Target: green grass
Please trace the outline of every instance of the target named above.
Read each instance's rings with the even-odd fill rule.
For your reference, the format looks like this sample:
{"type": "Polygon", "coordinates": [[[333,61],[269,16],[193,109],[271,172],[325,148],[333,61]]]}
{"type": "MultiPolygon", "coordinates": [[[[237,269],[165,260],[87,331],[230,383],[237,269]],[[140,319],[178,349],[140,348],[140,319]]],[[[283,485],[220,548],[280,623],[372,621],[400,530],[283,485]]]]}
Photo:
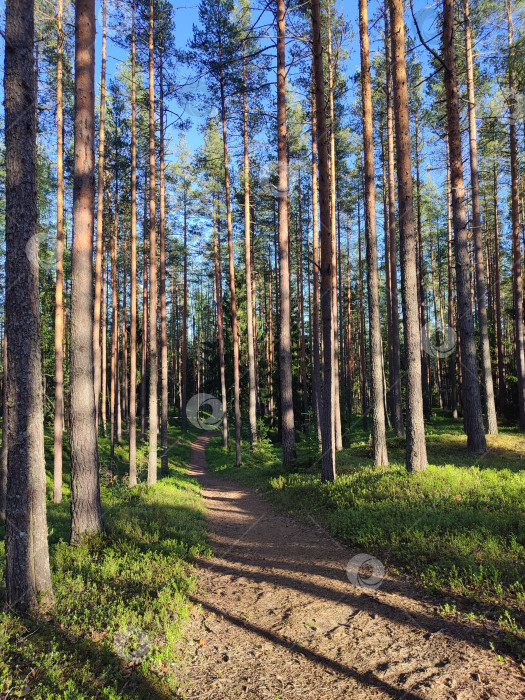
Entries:
{"type": "MultiPolygon", "coordinates": [[[[195,585],[195,571],[192,562],[196,554],[207,553],[205,512],[198,484],[186,475],[193,433],[182,436],[178,429],[170,428],[169,475],[151,489],[142,484],[131,490],[127,486],[127,445],[117,448],[114,469],[110,469],[108,439],[100,440],[102,493],[105,531],[102,535],[87,539],[78,547],[69,547],[69,475],[65,474],[64,502],[59,505],[47,503],[55,605],[51,611],[36,617],[22,617],[10,612],[0,614],[0,695],[7,697],[56,698],[157,698],[176,697],[179,680],[177,670],[183,661],[182,634],[189,610],[187,597],[195,585]]],[[[145,478],[148,446],[140,445],[138,457],[139,477],[145,478]]],[[[46,463],[52,466],[52,435],[46,435],[46,463]]],[[[65,444],[65,464],[70,456],[65,444]]],[[[53,494],[48,480],[48,495],[53,494]]]]}
{"type": "Polygon", "coordinates": [[[390,466],[376,469],[371,465],[369,436],[359,429],[350,434],[348,447],[337,456],[338,478],[335,483],[321,483],[319,456],[311,440],[299,442],[297,464],[293,472],[283,473],[279,448],[266,440],[253,453],[244,445],[244,466],[235,469],[232,455],[222,450],[220,437],[215,437],[208,448],[208,462],[215,471],[261,491],[277,506],[310,522],[312,517],[348,546],[377,556],[396,573],[406,576],[442,599],[442,614],[466,619],[473,624],[488,622],[500,630],[499,638],[505,638],[506,648],[522,659],[525,653],[525,437],[506,427],[497,437],[487,436],[489,452],[481,458],[468,456],[461,426],[438,415],[427,427],[428,471],[408,475],[404,467],[404,439],[388,438],[390,466]]]}

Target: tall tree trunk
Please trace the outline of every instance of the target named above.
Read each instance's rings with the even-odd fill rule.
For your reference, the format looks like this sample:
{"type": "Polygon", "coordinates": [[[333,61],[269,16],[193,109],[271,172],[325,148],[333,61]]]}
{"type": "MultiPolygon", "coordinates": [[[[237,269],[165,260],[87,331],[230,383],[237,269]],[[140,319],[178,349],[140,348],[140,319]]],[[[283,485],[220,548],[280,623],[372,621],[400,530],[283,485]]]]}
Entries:
{"type": "Polygon", "coordinates": [[[503,344],[501,297],[500,258],[499,226],[498,205],[498,180],[496,159],[495,157],[493,167],[493,192],[494,214],[494,267],[495,289],[495,309],[497,348],[498,376],[498,407],[500,414],[504,414],[506,402],[506,391],[503,344]]]}
{"type": "MultiPolygon", "coordinates": [[[[427,323],[426,297],[425,286],[423,249],[422,230],[421,196],[420,193],[420,158],[419,135],[419,124],[418,113],[416,110],[415,119],[415,138],[416,190],[416,219],[417,241],[416,245],[417,257],[418,301],[419,302],[420,324],[421,333],[428,337],[429,329],[427,323]]],[[[422,346],[421,358],[422,374],[423,408],[425,417],[430,419],[432,412],[432,395],[430,383],[430,368],[429,355],[422,346]]]]}
{"type": "Polygon", "coordinates": [[[511,213],[512,235],[512,275],[513,295],[516,366],[519,414],[519,431],[525,431],[525,351],[524,330],[523,287],[519,211],[519,177],[517,143],[516,126],[516,102],[514,80],[514,70],[512,64],[514,53],[514,44],[512,20],[512,0],[506,0],[508,24],[508,39],[509,55],[508,70],[509,104],[510,113],[509,126],[510,155],[511,165],[511,213]]]}
{"type": "Polygon", "coordinates": [[[485,269],[483,257],[483,246],[481,226],[481,209],[480,204],[476,114],[473,60],[469,0],[463,0],[464,10],[465,47],[467,74],[469,133],[470,160],[472,203],[472,217],[473,239],[475,255],[475,271],[476,295],[481,351],[481,360],[483,379],[485,390],[485,404],[487,419],[488,434],[494,434],[498,433],[492,372],[486,301],[485,269]]]}
{"type": "Polygon", "coordinates": [[[38,607],[40,595],[52,601],[52,591],[47,538],[42,377],[41,369],[38,236],[36,121],[35,115],[36,91],[33,50],[34,46],[34,0],[8,0],[6,4],[4,93],[5,100],[6,233],[6,306],[7,364],[9,368],[4,406],[4,438],[7,442],[7,489],[5,542],[7,602],[23,610],[38,607]]]}
{"type": "Polygon", "coordinates": [[[149,296],[148,289],[148,249],[147,245],[148,235],[148,219],[147,215],[148,209],[147,184],[147,169],[145,169],[146,179],[144,191],[143,243],[143,274],[142,307],[143,311],[142,334],[141,373],[141,394],[140,398],[141,416],[141,439],[144,441],[146,437],[146,429],[147,425],[146,414],[147,374],[148,361],[148,300],[149,296]]]}
{"type": "Polygon", "coordinates": [[[6,515],[7,484],[8,449],[7,440],[8,442],[7,419],[7,335],[4,321],[4,332],[2,340],[2,356],[3,360],[2,381],[2,443],[0,453],[0,521],[5,523],[6,515]]]}
{"type": "Polygon", "coordinates": [[[361,77],[363,120],[363,132],[366,222],[365,228],[367,259],[368,291],[371,356],[371,384],[373,459],[376,466],[388,464],[388,458],[386,441],[385,410],[383,399],[382,357],[377,243],[376,232],[374,156],[373,135],[373,118],[368,31],[368,19],[367,0],[359,0],[359,23],[361,58],[361,77]]]}
{"type": "Polygon", "coordinates": [[[443,55],[446,66],[444,77],[445,82],[452,199],[456,269],[456,282],[458,306],[458,320],[461,348],[462,384],[461,384],[464,425],[467,436],[468,451],[475,454],[487,451],[483,423],[475,340],[474,323],[472,315],[470,262],[463,171],[457,69],[454,42],[454,0],[443,0],[443,55]]]}
{"type": "Polygon", "coordinates": [[[187,231],[187,191],[186,182],[184,182],[183,201],[183,303],[182,336],[182,388],[181,392],[182,402],[182,428],[184,432],[187,427],[187,417],[186,413],[188,380],[187,375],[188,347],[188,334],[187,329],[188,307],[188,254],[187,231]]]}
{"type": "Polygon", "coordinates": [[[358,187],[357,208],[358,238],[358,264],[359,286],[359,312],[360,330],[359,349],[361,376],[361,412],[364,431],[368,431],[368,412],[367,389],[367,373],[366,350],[365,325],[364,305],[363,282],[364,277],[362,261],[361,228],[361,223],[359,185],[358,187]]]}
{"type": "Polygon", "coordinates": [[[95,7],[94,0],[76,0],[75,102],[73,224],[71,291],[70,406],[71,500],[71,542],[77,543],[83,534],[98,532],[102,530],[102,513],[100,495],[93,355],[93,277],[92,262],[95,184],[94,173],[94,97],[95,7]]]}
{"type": "Polygon", "coordinates": [[[101,389],[101,326],[102,267],[103,249],[103,220],[104,198],[105,150],[105,116],[106,94],[106,71],[107,31],[106,27],[107,17],[107,5],[106,0],[102,0],[102,46],[99,124],[98,175],[97,216],[97,232],[96,245],[93,332],[94,378],[95,404],[96,408],[97,430],[98,435],[99,404],[101,389]]]}
{"type": "MultiPolygon", "coordinates": [[[[455,330],[454,297],[453,274],[453,261],[452,218],[452,201],[450,175],[450,166],[447,147],[447,242],[447,279],[448,297],[447,304],[448,308],[447,313],[449,329],[455,330]]],[[[449,406],[454,420],[458,419],[457,404],[456,356],[456,350],[454,347],[450,356],[448,369],[449,373],[449,406]]]]}
{"type": "Polygon", "coordinates": [[[407,375],[406,400],[407,409],[406,420],[407,445],[406,452],[406,466],[409,471],[425,470],[427,465],[427,457],[424,427],[421,372],[420,338],[418,316],[416,251],[410,135],[404,21],[402,0],[389,0],[390,6],[395,125],[397,148],[397,164],[401,254],[402,294],[407,375]]]}
{"type": "Polygon", "coordinates": [[[388,4],[385,8],[385,45],[386,67],[387,144],[388,214],[389,265],[390,281],[392,351],[390,360],[390,393],[392,420],[395,433],[399,437],[404,434],[400,357],[400,335],[399,312],[397,278],[397,256],[395,206],[395,168],[394,145],[394,124],[392,90],[392,77],[390,31],[388,4]]]}
{"type": "Polygon", "coordinates": [[[327,55],[330,125],[330,145],[329,150],[331,222],[332,248],[332,321],[334,337],[333,346],[333,358],[332,367],[334,387],[333,399],[334,403],[335,449],[339,451],[343,450],[340,402],[340,380],[338,330],[337,277],[336,215],[337,209],[337,203],[336,192],[337,188],[336,177],[335,133],[334,87],[332,47],[331,22],[331,1],[327,5],[327,55]]]}
{"type": "Polygon", "coordinates": [[[64,277],[64,157],[63,150],[64,133],[63,110],[63,43],[64,39],[63,16],[63,0],[58,0],[57,27],[57,69],[56,80],[57,102],[57,236],[56,263],[55,312],[55,390],[54,425],[54,463],[53,486],[53,501],[59,504],[62,500],[62,465],[64,418],[64,310],[63,299],[64,277]]]}
{"type": "Polygon", "coordinates": [[[221,391],[222,421],[222,436],[224,449],[228,447],[228,427],[227,404],[225,369],[224,330],[223,309],[222,282],[219,261],[219,251],[220,241],[217,240],[217,212],[216,208],[215,191],[213,194],[213,235],[214,257],[214,270],[218,331],[219,355],[220,369],[221,391]]]}
{"type": "Polygon", "coordinates": [[[105,246],[103,240],[102,259],[101,290],[102,291],[101,302],[101,418],[104,436],[106,435],[107,427],[107,275],[106,252],[105,246]]]}
{"type": "Polygon", "coordinates": [[[317,141],[317,121],[315,101],[315,87],[314,70],[312,66],[312,102],[311,107],[312,115],[311,129],[312,127],[311,146],[312,170],[312,254],[313,262],[312,266],[313,288],[311,332],[312,336],[312,384],[313,406],[319,444],[321,448],[322,440],[321,429],[322,413],[321,378],[320,345],[319,316],[319,213],[317,171],[318,166],[317,141]]]}
{"type": "Polygon", "coordinates": [[[148,34],[149,48],[149,257],[149,279],[150,283],[149,298],[149,409],[148,413],[149,423],[148,474],[147,481],[149,486],[157,482],[157,451],[158,429],[157,387],[158,377],[157,336],[157,262],[156,229],[155,154],[155,104],[154,59],[154,0],[149,0],[149,30],[148,34]]]}
{"type": "Polygon", "coordinates": [[[135,0],[132,0],[132,82],[131,105],[131,264],[130,275],[131,279],[130,316],[130,383],[129,406],[129,487],[137,485],[136,442],[136,398],[137,376],[137,193],[136,170],[137,145],[136,130],[136,36],[135,13],[135,0]]]}
{"type": "Polygon", "coordinates": [[[322,32],[319,0],[312,0],[311,7],[313,63],[314,69],[318,142],[320,219],[321,257],[321,308],[323,327],[323,352],[324,358],[322,430],[322,481],[334,481],[336,477],[335,443],[334,388],[332,364],[334,336],[332,318],[332,232],[330,202],[329,158],[325,106],[325,93],[322,48],[322,32]]]}
{"type": "Polygon", "coordinates": [[[115,439],[117,427],[118,406],[119,402],[118,397],[119,382],[118,378],[119,370],[119,363],[118,359],[119,349],[119,330],[118,321],[117,262],[118,240],[118,173],[116,173],[116,189],[115,200],[113,210],[113,234],[111,238],[111,246],[110,250],[111,264],[112,319],[111,336],[111,358],[110,381],[110,430],[111,452],[111,465],[114,469],[115,447],[115,439]]]}
{"type": "Polygon", "coordinates": [[[249,415],[250,437],[252,447],[257,443],[256,391],[256,380],[253,321],[252,278],[251,245],[250,198],[249,146],[248,127],[247,82],[246,46],[243,41],[243,83],[244,87],[243,98],[243,127],[244,171],[244,218],[245,252],[246,293],[247,313],[247,340],[249,379],[249,415]]]}
{"type": "Polygon", "coordinates": [[[229,266],[233,345],[234,393],[235,432],[236,450],[236,466],[240,466],[242,462],[241,443],[241,416],[240,397],[239,336],[237,312],[237,303],[233,243],[233,230],[231,206],[230,177],[227,137],[226,108],[226,100],[224,88],[224,79],[222,67],[222,49],[219,48],[219,59],[221,63],[220,86],[221,112],[225,177],[225,187],[227,222],[229,266]]]}
{"type": "Polygon", "coordinates": [[[167,326],[166,283],[166,243],[165,190],[165,173],[164,94],[163,55],[161,50],[160,61],[160,101],[159,105],[160,115],[160,303],[161,325],[161,393],[162,397],[161,414],[161,473],[166,476],[169,470],[168,463],[168,349],[167,326]]]}
{"type": "Polygon", "coordinates": [[[296,455],[292,381],[292,354],[289,257],[289,194],[287,148],[286,85],[285,44],[285,0],[277,0],[277,117],[278,139],[278,185],[279,227],[279,267],[280,289],[280,330],[279,357],[282,433],[281,437],[283,468],[290,470],[296,455]]]}

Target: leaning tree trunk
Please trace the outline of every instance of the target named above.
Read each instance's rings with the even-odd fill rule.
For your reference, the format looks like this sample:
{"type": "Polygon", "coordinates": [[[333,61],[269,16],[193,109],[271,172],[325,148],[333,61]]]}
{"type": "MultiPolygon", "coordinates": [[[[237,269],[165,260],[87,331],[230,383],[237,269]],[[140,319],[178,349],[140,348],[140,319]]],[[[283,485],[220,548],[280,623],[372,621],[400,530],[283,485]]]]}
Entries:
{"type": "Polygon", "coordinates": [[[57,101],[57,236],[56,263],[55,310],[55,396],[54,419],[54,463],[53,486],[53,499],[55,503],[60,503],[62,499],[63,440],[64,424],[64,307],[63,301],[64,281],[64,151],[63,92],[63,43],[64,39],[63,18],[63,0],[58,0],[57,27],[57,68],[56,79],[57,101]]]}
{"type": "Polygon", "coordinates": [[[416,250],[410,134],[403,9],[403,0],[389,0],[390,4],[395,126],[397,147],[397,163],[399,206],[403,313],[407,372],[406,401],[406,432],[407,436],[406,465],[409,471],[425,470],[427,465],[427,457],[424,427],[422,388],[420,338],[418,311],[416,250]]]}
{"type": "Polygon", "coordinates": [[[71,542],[77,543],[83,534],[98,532],[102,529],[102,514],[100,496],[96,414],[93,366],[93,277],[92,262],[95,184],[94,175],[94,131],[95,121],[94,98],[95,0],[77,0],[76,5],[75,98],[74,176],[73,203],[73,229],[71,291],[70,398],[71,506],[71,542]]]}
{"type": "Polygon", "coordinates": [[[157,267],[156,232],[155,149],[155,97],[154,66],[154,1],[150,0],[149,5],[149,157],[149,279],[150,286],[149,295],[149,312],[148,316],[149,326],[149,407],[148,415],[149,425],[148,470],[147,485],[155,484],[157,480],[158,409],[157,404],[158,363],[157,350],[157,267]]]}
{"type": "Polygon", "coordinates": [[[47,538],[42,379],[41,369],[37,202],[37,167],[35,107],[36,87],[33,52],[34,44],[34,0],[8,0],[6,4],[4,92],[5,106],[6,227],[6,289],[7,379],[7,400],[4,405],[5,437],[7,441],[8,458],[5,549],[7,603],[21,609],[36,608],[42,595],[52,601],[52,591],[47,538]]]}
{"type": "Polygon", "coordinates": [[[289,256],[289,204],[287,146],[285,41],[285,0],[278,0],[277,5],[277,117],[278,139],[278,170],[279,248],[280,308],[280,332],[279,357],[282,430],[282,460],[284,469],[290,469],[296,456],[292,380],[292,353],[289,256]]]}
{"type": "Polygon", "coordinates": [[[473,60],[469,0],[463,0],[464,6],[465,50],[467,74],[469,133],[472,206],[472,221],[475,262],[476,297],[481,350],[481,360],[483,379],[485,390],[485,405],[486,409],[488,434],[498,434],[491,360],[486,299],[485,267],[483,257],[483,246],[481,226],[481,209],[480,205],[476,115],[473,60]]]}
{"type": "Polygon", "coordinates": [[[467,445],[469,452],[476,454],[486,452],[486,443],[483,422],[471,298],[470,256],[466,216],[465,193],[463,173],[461,133],[457,69],[454,42],[454,0],[443,0],[443,54],[445,65],[444,78],[445,82],[452,200],[458,313],[458,322],[460,337],[462,377],[461,387],[464,424],[467,437],[467,445]]]}
{"type": "Polygon", "coordinates": [[[323,341],[324,377],[322,395],[323,408],[322,413],[322,481],[334,481],[336,477],[335,446],[334,386],[332,368],[334,338],[332,320],[332,228],[331,224],[328,140],[326,122],[324,77],[322,49],[322,32],[319,0],[312,0],[311,9],[313,56],[318,137],[319,182],[321,257],[321,305],[323,341]]]}
{"type": "Polygon", "coordinates": [[[365,230],[367,261],[371,357],[371,384],[373,459],[376,466],[388,464],[388,458],[386,440],[385,411],[383,398],[382,355],[377,245],[376,228],[373,130],[373,117],[371,83],[369,48],[367,0],[359,0],[359,22],[361,57],[361,74],[363,126],[364,163],[366,220],[365,230]]]}

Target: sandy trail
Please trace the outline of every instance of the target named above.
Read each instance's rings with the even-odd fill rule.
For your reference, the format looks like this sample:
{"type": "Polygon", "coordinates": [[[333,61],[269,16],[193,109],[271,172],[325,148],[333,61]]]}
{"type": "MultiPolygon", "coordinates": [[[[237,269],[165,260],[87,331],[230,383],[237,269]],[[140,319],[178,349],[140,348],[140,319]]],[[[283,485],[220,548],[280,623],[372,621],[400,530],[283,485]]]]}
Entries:
{"type": "Polygon", "coordinates": [[[193,649],[185,683],[185,698],[267,698],[289,700],[300,698],[404,698],[455,698],[464,700],[525,698],[524,678],[516,664],[507,658],[502,664],[480,639],[480,633],[437,616],[435,602],[424,598],[412,585],[387,577],[377,590],[352,586],[346,575],[346,564],[356,552],[349,551],[320,528],[306,526],[278,512],[251,490],[212,475],[206,468],[205,447],[211,436],[204,434],[193,444],[190,474],[201,482],[208,511],[210,537],[214,557],[199,562],[200,576],[195,600],[202,608],[195,610],[186,641],[193,649]]]}

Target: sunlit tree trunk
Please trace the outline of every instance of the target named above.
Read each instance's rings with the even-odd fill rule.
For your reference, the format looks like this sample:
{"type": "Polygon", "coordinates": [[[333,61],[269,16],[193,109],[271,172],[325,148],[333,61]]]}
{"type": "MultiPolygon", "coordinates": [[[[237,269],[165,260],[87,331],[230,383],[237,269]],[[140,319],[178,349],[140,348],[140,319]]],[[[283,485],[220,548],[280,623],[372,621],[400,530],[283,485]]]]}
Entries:
{"type": "MultiPolygon", "coordinates": [[[[106,0],[102,0],[102,42],[100,96],[99,127],[98,170],[97,219],[97,234],[96,243],[94,295],[93,340],[94,370],[94,384],[97,425],[98,434],[99,406],[101,387],[101,376],[102,372],[101,361],[101,312],[102,278],[103,238],[104,179],[105,169],[105,120],[106,98],[106,70],[107,36],[106,22],[107,16],[107,7],[106,0]]],[[[105,419],[103,421],[105,433],[105,419]]]]}
{"type": "Polygon", "coordinates": [[[83,534],[102,531],[102,515],[100,495],[93,355],[93,276],[92,263],[95,185],[94,172],[94,129],[95,125],[94,94],[95,9],[93,0],[76,0],[75,106],[72,272],[71,277],[71,337],[70,360],[70,428],[71,480],[71,542],[77,543],[83,534]]]}
{"type": "Polygon", "coordinates": [[[165,174],[164,95],[163,55],[161,51],[160,62],[160,100],[159,104],[160,112],[160,291],[161,339],[161,458],[161,474],[168,475],[168,349],[167,326],[166,283],[166,249],[165,174]]]}
{"type": "Polygon", "coordinates": [[[253,448],[257,441],[257,428],[256,405],[257,401],[256,390],[255,356],[254,345],[253,315],[252,283],[251,238],[250,203],[249,137],[248,132],[247,80],[246,51],[246,45],[244,41],[243,46],[243,83],[244,87],[243,98],[243,145],[244,167],[244,222],[246,293],[247,321],[247,340],[249,383],[249,420],[251,444],[253,448]]]}
{"type": "Polygon", "coordinates": [[[149,326],[149,407],[148,415],[149,421],[148,474],[147,480],[149,486],[157,482],[157,452],[158,430],[157,385],[158,377],[157,336],[157,258],[156,235],[155,148],[155,87],[154,64],[154,0],[149,0],[149,29],[148,33],[149,49],[149,192],[149,310],[148,318],[149,326]]]}
{"type": "Polygon", "coordinates": [[[367,257],[369,318],[370,328],[371,362],[372,437],[373,441],[373,458],[375,466],[388,464],[386,440],[385,412],[383,398],[382,355],[377,244],[376,229],[373,128],[373,116],[369,48],[367,0],[359,0],[359,22],[361,57],[361,77],[363,120],[364,168],[365,186],[365,230],[367,257]]]}
{"type": "Polygon", "coordinates": [[[458,313],[458,324],[460,333],[462,378],[461,386],[463,415],[468,449],[470,453],[482,453],[486,451],[486,443],[483,424],[474,328],[474,323],[472,315],[470,262],[463,171],[457,69],[454,42],[454,0],[443,0],[443,55],[446,66],[444,76],[446,92],[448,132],[455,254],[458,313]]]}
{"type": "Polygon", "coordinates": [[[289,192],[287,150],[286,83],[285,44],[285,0],[278,0],[277,5],[277,113],[278,145],[278,195],[279,217],[279,267],[280,289],[280,326],[279,349],[280,391],[280,406],[282,422],[281,436],[283,468],[290,469],[296,455],[292,379],[292,355],[289,254],[289,192]]]}
{"type": "Polygon", "coordinates": [[[499,230],[498,201],[498,178],[496,160],[494,160],[493,169],[493,194],[494,216],[494,267],[495,289],[495,311],[497,347],[498,377],[498,407],[500,414],[504,414],[506,401],[506,390],[503,345],[502,312],[501,303],[500,251],[499,230]]]}
{"type": "Polygon", "coordinates": [[[312,120],[311,124],[312,132],[311,140],[312,174],[312,256],[313,260],[312,265],[313,291],[311,325],[312,331],[312,383],[313,405],[314,414],[318,437],[319,447],[322,443],[321,427],[322,417],[321,374],[320,347],[319,314],[319,210],[317,172],[318,165],[317,144],[317,122],[315,100],[315,85],[313,85],[312,98],[312,120]]]}
{"type": "Polygon", "coordinates": [[[223,309],[222,282],[219,261],[219,248],[220,242],[217,238],[217,212],[216,208],[215,191],[213,194],[213,233],[215,290],[217,311],[218,335],[221,390],[222,422],[222,431],[223,447],[228,448],[228,427],[227,404],[225,369],[224,330],[223,309]]]}
{"type": "Polygon", "coordinates": [[[57,101],[57,236],[56,263],[55,312],[55,385],[54,430],[54,463],[53,486],[53,501],[59,504],[62,500],[62,464],[64,417],[64,309],[63,300],[64,278],[64,151],[63,147],[64,137],[63,106],[63,43],[64,39],[63,16],[63,0],[58,0],[57,25],[57,68],[56,79],[57,101]]]}
{"type": "Polygon", "coordinates": [[[465,51],[467,74],[469,133],[471,183],[472,201],[472,223],[475,258],[475,284],[481,352],[481,362],[484,386],[488,433],[493,435],[498,433],[492,372],[488,326],[486,298],[485,268],[483,257],[483,246],[481,224],[481,212],[479,188],[479,178],[477,144],[477,133],[473,60],[469,0],[463,0],[464,14],[465,44],[465,51]]]}
{"type": "Polygon", "coordinates": [[[136,38],[135,15],[135,0],[132,0],[132,67],[131,106],[131,250],[130,273],[131,281],[130,306],[130,382],[129,405],[129,487],[137,485],[136,440],[136,398],[137,376],[137,193],[136,170],[137,145],[136,132],[136,38]]]}
{"type": "Polygon", "coordinates": [[[427,459],[423,412],[421,369],[420,337],[418,316],[416,244],[413,202],[413,191],[408,96],[403,9],[403,0],[390,0],[391,34],[395,123],[397,150],[397,163],[401,253],[402,292],[405,345],[407,372],[406,401],[407,408],[406,423],[407,446],[406,453],[406,466],[409,471],[417,471],[426,469],[427,459]]]}

